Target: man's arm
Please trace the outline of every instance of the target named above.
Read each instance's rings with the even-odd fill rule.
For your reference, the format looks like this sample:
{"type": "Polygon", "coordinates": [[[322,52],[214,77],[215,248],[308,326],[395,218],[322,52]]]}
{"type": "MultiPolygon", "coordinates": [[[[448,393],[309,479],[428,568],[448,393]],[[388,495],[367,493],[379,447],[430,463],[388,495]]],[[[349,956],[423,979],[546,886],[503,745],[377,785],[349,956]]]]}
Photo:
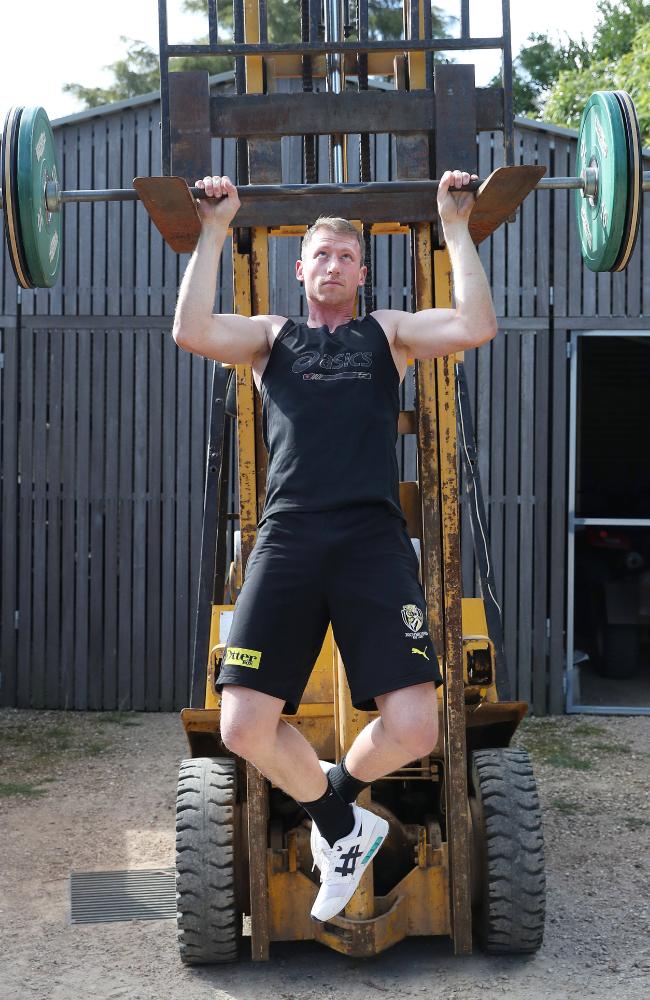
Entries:
{"type": "Polygon", "coordinates": [[[174,340],[182,349],[222,362],[236,364],[249,364],[269,351],[267,334],[272,324],[271,317],[263,316],[249,317],[232,314],[213,314],[213,306],[219,263],[228,228],[240,205],[236,189],[228,177],[207,177],[202,181],[197,181],[195,186],[204,188],[208,197],[198,202],[202,225],[200,236],[181,283],[173,327],[174,340]]]}
{"type": "Polygon", "coordinates": [[[475,197],[471,192],[453,195],[449,191],[450,187],[459,187],[471,179],[468,173],[445,171],[438,187],[438,205],[447,247],[452,264],[456,309],[438,308],[421,310],[415,313],[380,311],[374,314],[385,330],[392,326],[395,338],[395,347],[404,351],[408,357],[423,359],[441,356],[479,346],[493,338],[498,330],[489,284],[475,246],[469,233],[468,223],[475,197]]]}

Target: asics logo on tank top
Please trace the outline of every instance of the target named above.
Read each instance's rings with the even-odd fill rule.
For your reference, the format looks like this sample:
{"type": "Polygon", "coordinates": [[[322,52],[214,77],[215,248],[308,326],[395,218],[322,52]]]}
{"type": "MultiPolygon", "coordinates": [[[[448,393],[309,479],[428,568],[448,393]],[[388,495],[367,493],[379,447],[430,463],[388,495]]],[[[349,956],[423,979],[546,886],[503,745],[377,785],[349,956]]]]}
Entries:
{"type": "Polygon", "coordinates": [[[301,353],[292,366],[292,372],[299,375],[305,380],[330,380],[350,378],[357,378],[368,379],[372,378],[372,373],[364,369],[372,368],[373,358],[373,352],[362,351],[354,352],[342,352],[335,354],[324,353],[313,350],[308,350],[301,353]]]}

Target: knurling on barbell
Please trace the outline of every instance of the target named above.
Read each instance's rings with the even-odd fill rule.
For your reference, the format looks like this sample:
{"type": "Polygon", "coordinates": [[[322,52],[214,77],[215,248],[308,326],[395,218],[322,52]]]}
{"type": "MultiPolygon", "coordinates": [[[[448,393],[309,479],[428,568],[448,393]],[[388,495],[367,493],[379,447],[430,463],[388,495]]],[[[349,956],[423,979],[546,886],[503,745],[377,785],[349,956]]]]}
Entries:
{"type": "MultiPolygon", "coordinates": [[[[577,167],[580,176],[543,178],[536,183],[536,189],[576,190],[575,208],[583,258],[587,267],[596,271],[621,270],[628,264],[638,236],[641,192],[650,189],[650,172],[643,173],[640,129],[633,101],[627,93],[601,91],[592,95],[583,113],[578,139],[577,167]]],[[[42,107],[14,107],[7,114],[3,130],[1,165],[5,233],[11,262],[17,279],[23,288],[50,287],[56,283],[61,263],[61,208],[67,203],[140,200],[135,189],[61,190],[53,134],[47,115],[42,107]]],[[[435,197],[439,180],[414,180],[349,184],[322,184],[246,185],[238,187],[240,201],[268,199],[278,202],[297,198],[366,193],[389,197],[398,192],[435,197]]],[[[476,191],[484,181],[476,180],[455,191],[476,191]]],[[[194,187],[189,189],[196,198],[206,197],[204,191],[194,187]]]]}

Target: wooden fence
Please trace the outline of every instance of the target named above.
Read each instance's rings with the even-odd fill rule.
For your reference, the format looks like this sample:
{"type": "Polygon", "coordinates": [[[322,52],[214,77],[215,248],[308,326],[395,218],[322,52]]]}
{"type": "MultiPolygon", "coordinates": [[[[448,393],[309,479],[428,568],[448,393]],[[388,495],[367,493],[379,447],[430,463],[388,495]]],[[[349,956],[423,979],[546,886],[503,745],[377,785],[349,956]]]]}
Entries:
{"type": "MultiPolygon", "coordinates": [[[[173,710],[187,703],[193,612],[198,573],[211,364],[177,350],[169,334],[177,290],[187,259],[169,252],[140,205],[100,203],[65,207],[63,277],[57,288],[19,294],[3,248],[0,257],[0,385],[1,703],[10,707],[173,710]]],[[[563,711],[567,467],[567,344],[572,329],[643,328],[650,303],[650,283],[641,263],[650,235],[647,218],[627,273],[594,275],[583,267],[573,224],[573,193],[542,191],[529,196],[514,223],[502,227],[479,251],[490,279],[501,332],[491,343],[465,357],[479,450],[479,459],[513,695],[530,701],[536,714],[563,711]]],[[[66,188],[129,186],[134,175],[160,173],[159,104],[141,99],[126,106],[66,119],[55,128],[66,188]]],[[[407,240],[403,236],[375,237],[375,292],[377,307],[409,308],[411,279],[407,240]]],[[[515,132],[517,160],[548,164],[549,174],[571,175],[575,162],[575,133],[520,122],[515,132]]],[[[287,238],[272,241],[270,259],[274,312],[295,316],[305,314],[301,293],[291,276],[298,242],[287,238]]],[[[464,593],[477,593],[466,497],[462,495],[464,593]]],[[[478,172],[482,177],[501,162],[500,135],[478,136],[478,172]]],[[[379,136],[373,146],[375,179],[389,179],[393,162],[389,137],[379,136]]],[[[234,143],[213,141],[213,170],[234,173],[234,143]]],[[[230,258],[227,247],[215,303],[220,310],[231,309],[230,258]]],[[[297,140],[285,140],[286,180],[301,180],[300,150],[297,140]]],[[[414,439],[399,442],[402,478],[416,478],[414,439]]],[[[412,378],[403,387],[405,407],[413,404],[412,378]]],[[[353,180],[357,157],[351,142],[350,171],[353,180]]]]}

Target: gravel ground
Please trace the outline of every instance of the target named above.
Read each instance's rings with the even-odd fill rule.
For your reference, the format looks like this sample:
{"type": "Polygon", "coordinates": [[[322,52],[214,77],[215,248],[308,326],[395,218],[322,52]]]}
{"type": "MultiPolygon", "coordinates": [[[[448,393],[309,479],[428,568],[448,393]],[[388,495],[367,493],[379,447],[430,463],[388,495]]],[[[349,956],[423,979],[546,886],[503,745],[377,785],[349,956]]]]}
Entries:
{"type": "Polygon", "coordinates": [[[177,715],[63,713],[4,710],[0,712],[0,827],[4,862],[0,879],[0,917],[3,945],[0,961],[1,1000],[118,1000],[204,1000],[276,1000],[318,1000],[396,997],[544,1000],[590,997],[644,1000],[650,996],[650,798],[648,787],[649,717],[568,716],[527,720],[516,735],[516,744],[531,750],[544,812],[548,897],[545,942],[538,955],[522,958],[454,957],[449,939],[409,939],[374,959],[351,960],[312,943],[274,945],[270,962],[189,970],[179,963],[174,920],[73,925],[69,922],[69,872],[174,866],[174,812],[178,763],[185,754],[185,738],[177,715]]]}

